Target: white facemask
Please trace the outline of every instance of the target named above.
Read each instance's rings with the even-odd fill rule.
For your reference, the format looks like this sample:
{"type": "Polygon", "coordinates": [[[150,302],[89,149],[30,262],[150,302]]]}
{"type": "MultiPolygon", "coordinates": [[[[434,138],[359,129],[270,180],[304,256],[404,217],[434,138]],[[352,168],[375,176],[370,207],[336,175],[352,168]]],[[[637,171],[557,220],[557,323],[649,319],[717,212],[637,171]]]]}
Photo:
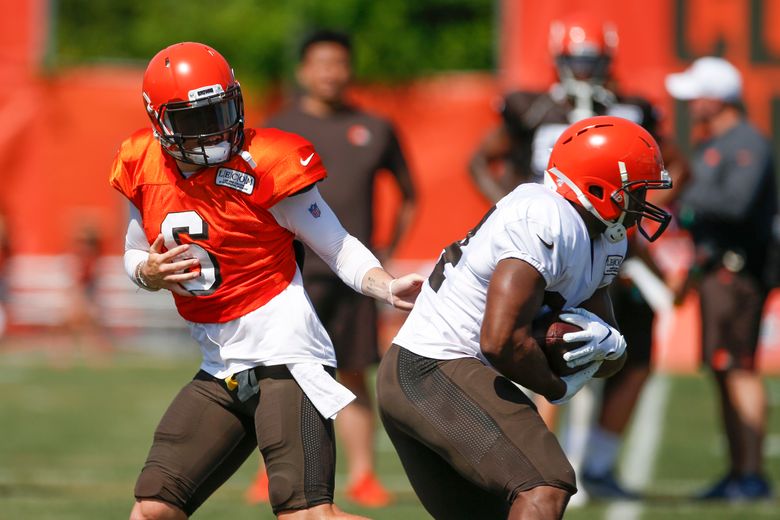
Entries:
{"type": "MultiPolygon", "coordinates": [[[[204,148],[208,160],[208,164],[217,164],[225,161],[230,157],[231,145],[228,141],[223,141],[214,145],[206,146],[204,148]]],[[[195,162],[205,164],[205,161],[201,163],[202,156],[198,155],[194,157],[195,162]]]]}
{"type": "MultiPolygon", "coordinates": [[[[201,165],[212,165],[227,161],[229,159],[232,147],[230,143],[226,141],[222,141],[214,145],[210,145],[203,147],[208,160],[208,164],[202,154],[189,153],[188,157],[193,163],[201,165]]],[[[183,160],[182,152],[176,150],[168,150],[171,156],[177,159],[183,160]]]]}

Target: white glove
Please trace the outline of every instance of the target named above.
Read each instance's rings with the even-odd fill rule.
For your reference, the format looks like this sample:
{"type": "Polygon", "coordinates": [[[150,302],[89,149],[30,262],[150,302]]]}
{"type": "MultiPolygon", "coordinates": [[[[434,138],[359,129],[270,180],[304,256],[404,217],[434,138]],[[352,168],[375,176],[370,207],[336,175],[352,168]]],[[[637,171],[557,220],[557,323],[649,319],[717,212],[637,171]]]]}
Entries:
{"type": "Polygon", "coordinates": [[[561,320],[584,329],[582,331],[572,332],[563,335],[563,340],[568,343],[574,343],[584,341],[588,343],[564,354],[563,358],[571,369],[586,365],[594,361],[612,360],[617,359],[624,354],[627,345],[625,339],[618,330],[608,324],[596,315],[582,308],[574,308],[560,315],[561,320]]]}
{"type": "Polygon", "coordinates": [[[594,362],[593,364],[570,375],[560,377],[566,385],[566,393],[560,398],[550,402],[553,404],[561,404],[566,402],[572,398],[587,382],[591,380],[593,376],[598,370],[602,363],[600,362],[594,362]]]}

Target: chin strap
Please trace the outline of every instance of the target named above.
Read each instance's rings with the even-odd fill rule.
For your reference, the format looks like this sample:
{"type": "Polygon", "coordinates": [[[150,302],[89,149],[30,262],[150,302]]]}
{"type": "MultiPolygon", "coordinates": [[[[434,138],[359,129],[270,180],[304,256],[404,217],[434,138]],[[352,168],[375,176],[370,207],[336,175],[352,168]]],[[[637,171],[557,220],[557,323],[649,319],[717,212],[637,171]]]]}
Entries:
{"type": "Polygon", "coordinates": [[[242,158],[253,170],[257,168],[257,165],[250,153],[249,151],[245,150],[240,153],[240,155],[242,158]]]}
{"type": "MultiPolygon", "coordinates": [[[[614,243],[620,242],[626,238],[627,233],[626,229],[622,223],[617,222],[612,224],[609,224],[603,234],[609,242],[614,243]]],[[[621,214],[620,220],[623,219],[625,214],[621,214]]]]}
{"type": "MultiPolygon", "coordinates": [[[[617,220],[613,221],[608,221],[602,217],[579,187],[557,168],[553,167],[545,172],[545,186],[556,192],[560,182],[565,184],[574,191],[580,204],[606,226],[606,230],[603,233],[607,240],[612,243],[616,243],[622,241],[626,236],[626,228],[622,223],[625,217],[625,211],[622,211],[617,220]],[[558,180],[554,179],[552,175],[556,176],[558,180]]],[[[621,178],[627,177],[624,163],[619,162],[621,174],[621,178]]],[[[624,196],[623,204],[625,208],[628,203],[627,198],[624,196]]]]}

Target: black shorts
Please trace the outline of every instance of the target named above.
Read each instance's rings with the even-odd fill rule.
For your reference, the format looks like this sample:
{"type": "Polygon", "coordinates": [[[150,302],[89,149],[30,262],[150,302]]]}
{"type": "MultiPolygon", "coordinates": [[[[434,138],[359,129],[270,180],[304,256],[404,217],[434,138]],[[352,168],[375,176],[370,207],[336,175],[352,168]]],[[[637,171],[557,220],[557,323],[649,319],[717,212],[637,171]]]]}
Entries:
{"type": "Polygon", "coordinates": [[[619,328],[627,343],[627,354],[626,367],[632,367],[649,366],[651,358],[653,330],[654,312],[634,284],[617,278],[612,284],[609,290],[613,305],[614,312],[619,328]]]}
{"type": "Polygon", "coordinates": [[[322,323],[325,327],[334,345],[339,370],[363,370],[379,362],[377,331],[377,312],[376,303],[373,299],[356,292],[337,277],[327,276],[309,276],[304,279],[304,286],[322,323]]]}
{"type": "Polygon", "coordinates": [[[304,509],[333,501],[335,466],[335,446],[332,421],[323,419],[284,366],[255,368],[260,388],[259,393],[242,403],[233,391],[228,390],[225,383],[201,371],[179,393],[163,416],[154,434],[154,440],[145,465],[136,483],[135,494],[136,499],[154,499],[171,504],[181,509],[189,516],[221,485],[232,475],[259,445],[269,478],[270,501],[274,512],[304,509]]]}
{"type": "Polygon", "coordinates": [[[734,368],[749,370],[755,370],[755,356],[757,348],[762,314],[767,292],[755,277],[746,272],[734,273],[722,268],[704,275],[699,288],[702,326],[702,352],[704,361],[715,371],[724,371],[734,368]]]}
{"type": "Polygon", "coordinates": [[[574,472],[556,438],[546,427],[531,400],[513,383],[476,359],[470,358],[442,361],[419,356],[394,344],[384,356],[377,373],[377,391],[380,416],[415,491],[428,512],[436,518],[457,519],[504,519],[518,493],[543,485],[556,487],[572,493],[576,492],[574,472]]]}

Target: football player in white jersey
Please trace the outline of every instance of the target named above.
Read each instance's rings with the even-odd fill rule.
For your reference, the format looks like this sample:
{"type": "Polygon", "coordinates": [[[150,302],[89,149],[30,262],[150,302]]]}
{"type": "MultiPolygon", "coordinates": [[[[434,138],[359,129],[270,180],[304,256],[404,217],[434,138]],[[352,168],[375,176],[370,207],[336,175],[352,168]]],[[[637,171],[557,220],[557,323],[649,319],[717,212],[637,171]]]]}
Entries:
{"type": "Polygon", "coordinates": [[[524,519],[561,518],[570,495],[576,492],[574,472],[553,434],[548,430],[530,400],[513,382],[558,403],[568,401],[599,369],[614,374],[625,360],[626,343],[617,328],[606,288],[617,273],[626,253],[626,229],[636,225],[646,238],[654,241],[668,225],[671,215],[644,200],[648,190],[671,188],[657,143],[645,129],[621,117],[601,116],[583,120],[569,127],[554,145],[546,173],[545,186],[524,183],[498,202],[467,236],[444,250],[410,314],[380,366],[376,380],[380,415],[418,497],[434,518],[501,518],[524,519]],[[564,311],[562,318],[585,329],[566,339],[587,342],[565,355],[570,367],[582,367],[564,378],[553,372],[532,333],[532,322],[546,310],[564,311]]]}
{"type": "MultiPolygon", "coordinates": [[[[543,182],[543,175],[548,163],[550,150],[559,136],[570,124],[587,117],[606,115],[623,117],[641,125],[651,133],[660,144],[665,164],[674,180],[674,188],[654,195],[653,202],[666,208],[672,203],[688,175],[687,165],[671,139],[661,139],[657,109],[646,99],[628,94],[619,87],[612,63],[619,52],[619,37],[616,25],[593,13],[580,11],[571,13],[551,23],[549,35],[550,56],[555,65],[557,82],[544,91],[519,90],[508,93],[500,103],[502,124],[487,133],[472,159],[469,167],[476,186],[485,197],[494,202],[523,182],[543,182]]],[[[651,351],[655,311],[646,300],[646,294],[624,268],[610,289],[611,296],[616,305],[616,317],[625,337],[632,343],[632,355],[620,375],[601,385],[594,385],[562,410],[540,398],[536,400],[540,414],[551,429],[555,430],[561,411],[568,417],[560,434],[567,454],[580,475],[581,489],[571,504],[583,504],[589,499],[637,499],[638,494],[620,484],[615,472],[618,455],[631,418],[644,386],[651,374],[651,351]],[[591,448],[586,454],[583,448],[591,442],[591,448]]],[[[629,256],[634,266],[646,266],[658,283],[664,277],[640,238],[629,237],[629,256]]]]}

